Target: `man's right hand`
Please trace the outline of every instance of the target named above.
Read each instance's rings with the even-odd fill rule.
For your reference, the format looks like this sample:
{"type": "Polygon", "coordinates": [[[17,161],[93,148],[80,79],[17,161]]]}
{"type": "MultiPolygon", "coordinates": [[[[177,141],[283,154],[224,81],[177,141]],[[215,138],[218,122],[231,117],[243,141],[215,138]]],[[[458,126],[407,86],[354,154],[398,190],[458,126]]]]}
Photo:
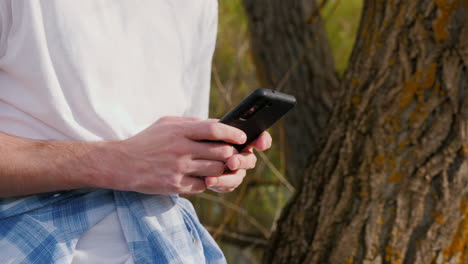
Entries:
{"type": "Polygon", "coordinates": [[[212,120],[202,121],[194,118],[174,117],[164,117],[159,120],[143,131],[127,140],[108,142],[106,147],[110,148],[116,155],[107,165],[101,173],[92,179],[94,187],[133,191],[151,194],[173,194],[199,193],[206,189],[205,180],[201,177],[222,175],[226,167],[225,162],[238,152],[229,144],[206,142],[201,140],[220,141],[237,144],[243,144],[246,139],[245,133],[238,129],[212,120]]]}

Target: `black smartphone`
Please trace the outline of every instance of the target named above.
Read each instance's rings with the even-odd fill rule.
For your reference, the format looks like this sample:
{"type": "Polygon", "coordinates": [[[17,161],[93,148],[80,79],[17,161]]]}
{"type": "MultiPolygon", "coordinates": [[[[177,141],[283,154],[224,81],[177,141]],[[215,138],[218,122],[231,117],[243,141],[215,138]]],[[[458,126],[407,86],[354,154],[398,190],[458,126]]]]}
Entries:
{"type": "Polygon", "coordinates": [[[247,97],[238,105],[219,120],[219,122],[238,128],[245,132],[247,136],[247,142],[241,145],[232,144],[240,152],[249,144],[255,140],[261,133],[271,127],[274,123],[280,119],[290,110],[296,105],[296,99],[294,96],[268,89],[257,89],[247,97]]]}

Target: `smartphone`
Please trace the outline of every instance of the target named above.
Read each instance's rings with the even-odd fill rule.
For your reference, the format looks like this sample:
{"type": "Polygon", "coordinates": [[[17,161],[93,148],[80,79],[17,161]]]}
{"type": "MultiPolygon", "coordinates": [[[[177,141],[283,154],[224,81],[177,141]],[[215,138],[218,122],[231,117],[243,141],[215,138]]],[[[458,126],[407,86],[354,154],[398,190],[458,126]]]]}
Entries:
{"type": "Polygon", "coordinates": [[[261,133],[269,128],[295,106],[296,102],[296,98],[294,96],[268,89],[257,89],[247,97],[238,105],[219,120],[219,122],[238,128],[245,132],[247,136],[247,141],[241,145],[232,144],[240,152],[248,145],[254,141],[261,133]]]}

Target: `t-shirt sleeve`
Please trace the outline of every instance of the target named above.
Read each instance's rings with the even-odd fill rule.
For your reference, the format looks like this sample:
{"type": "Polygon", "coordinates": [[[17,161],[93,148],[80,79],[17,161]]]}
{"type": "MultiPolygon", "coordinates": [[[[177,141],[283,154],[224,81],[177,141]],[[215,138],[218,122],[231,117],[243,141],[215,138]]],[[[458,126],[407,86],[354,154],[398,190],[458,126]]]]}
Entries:
{"type": "Polygon", "coordinates": [[[188,115],[204,119],[208,118],[210,93],[211,75],[212,61],[215,48],[218,25],[218,4],[217,0],[205,0],[205,9],[202,17],[204,26],[198,51],[196,55],[194,74],[193,78],[194,82],[193,86],[194,90],[190,99],[190,106],[188,110],[188,115]]]}

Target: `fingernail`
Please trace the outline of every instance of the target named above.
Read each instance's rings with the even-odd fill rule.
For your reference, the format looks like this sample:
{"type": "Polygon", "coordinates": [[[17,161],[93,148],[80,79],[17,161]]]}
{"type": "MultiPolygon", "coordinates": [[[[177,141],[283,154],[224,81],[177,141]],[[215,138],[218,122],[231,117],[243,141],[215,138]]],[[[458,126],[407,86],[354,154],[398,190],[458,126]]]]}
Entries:
{"type": "Polygon", "coordinates": [[[246,135],[243,133],[242,132],[240,138],[242,143],[245,143],[247,139],[246,135]]]}

